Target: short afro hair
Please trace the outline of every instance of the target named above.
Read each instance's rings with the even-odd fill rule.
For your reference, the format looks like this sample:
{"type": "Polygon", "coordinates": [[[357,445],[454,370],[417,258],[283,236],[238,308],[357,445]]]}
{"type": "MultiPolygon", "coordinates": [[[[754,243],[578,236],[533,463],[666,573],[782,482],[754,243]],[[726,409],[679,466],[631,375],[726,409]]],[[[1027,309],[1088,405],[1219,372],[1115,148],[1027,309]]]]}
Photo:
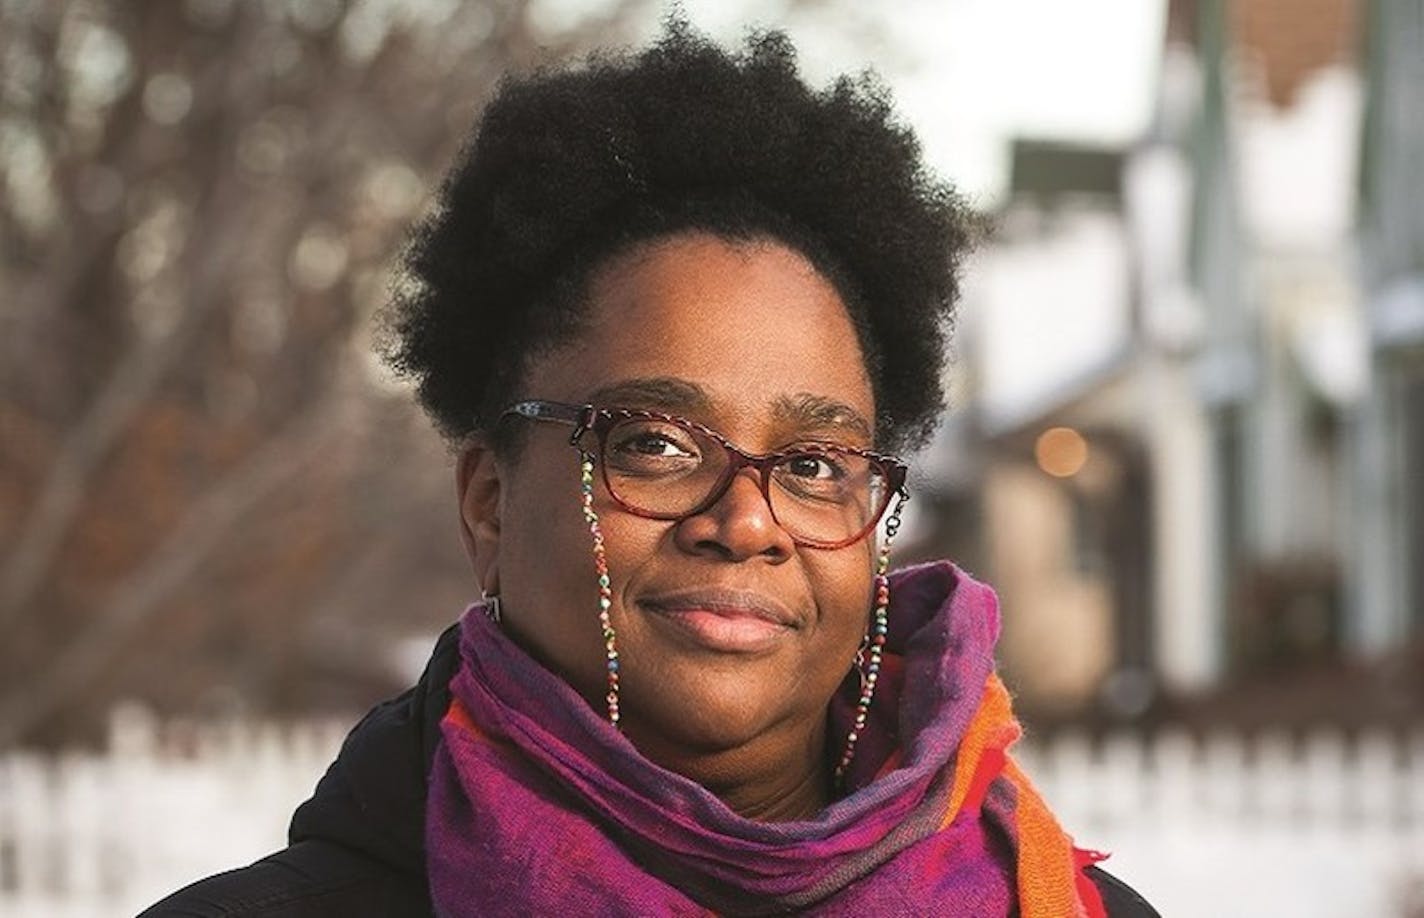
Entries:
{"type": "Polygon", "coordinates": [[[435,210],[414,232],[392,300],[385,313],[385,359],[397,373],[416,383],[420,400],[444,436],[454,442],[496,429],[502,409],[517,398],[529,357],[563,342],[578,329],[587,278],[606,259],[664,235],[701,230],[732,240],[774,239],[798,250],[832,282],[846,303],[860,339],[877,407],[876,440],[886,449],[917,448],[929,438],[943,405],[941,371],[953,318],[961,259],[970,246],[971,215],[956,192],[926,171],[914,134],[895,122],[886,91],[870,77],[842,78],[823,92],[810,89],[798,76],[794,48],[782,32],[754,34],[741,54],[725,51],[674,18],[656,44],[636,55],[600,55],[579,66],[504,79],[442,186],[435,210]]]}

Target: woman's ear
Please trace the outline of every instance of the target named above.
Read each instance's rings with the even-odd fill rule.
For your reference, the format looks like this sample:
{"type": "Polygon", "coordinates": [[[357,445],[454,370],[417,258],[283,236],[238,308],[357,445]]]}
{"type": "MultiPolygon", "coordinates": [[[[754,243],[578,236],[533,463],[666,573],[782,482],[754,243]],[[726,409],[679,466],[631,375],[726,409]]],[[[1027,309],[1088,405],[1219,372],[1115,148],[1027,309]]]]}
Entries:
{"type": "Polygon", "coordinates": [[[500,471],[493,447],[482,439],[473,439],[461,449],[456,470],[456,484],[460,508],[462,540],[478,585],[486,594],[497,595],[499,590],[498,555],[501,527],[501,483],[500,471]]]}

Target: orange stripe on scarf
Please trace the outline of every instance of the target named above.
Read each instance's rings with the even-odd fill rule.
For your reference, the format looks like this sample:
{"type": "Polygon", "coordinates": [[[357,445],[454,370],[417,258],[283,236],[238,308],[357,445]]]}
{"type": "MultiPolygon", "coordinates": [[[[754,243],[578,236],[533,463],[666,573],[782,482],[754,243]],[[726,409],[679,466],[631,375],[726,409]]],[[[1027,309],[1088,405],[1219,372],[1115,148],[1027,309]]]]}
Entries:
{"type": "Polygon", "coordinates": [[[1017,838],[1018,859],[1016,874],[1020,911],[1023,918],[1103,918],[1106,914],[1097,888],[1082,870],[1104,856],[1077,850],[1029,779],[1008,754],[1009,747],[1021,737],[1022,729],[1013,716],[1008,691],[996,674],[989,674],[983,697],[956,754],[955,776],[948,809],[940,828],[948,827],[962,810],[977,811],[991,783],[1002,775],[1015,789],[1014,826],[1017,838]]]}
{"type": "Polygon", "coordinates": [[[459,698],[453,697],[443,719],[453,723],[463,732],[473,737],[482,743],[492,743],[491,739],[475,722],[466,706],[459,698]]]}

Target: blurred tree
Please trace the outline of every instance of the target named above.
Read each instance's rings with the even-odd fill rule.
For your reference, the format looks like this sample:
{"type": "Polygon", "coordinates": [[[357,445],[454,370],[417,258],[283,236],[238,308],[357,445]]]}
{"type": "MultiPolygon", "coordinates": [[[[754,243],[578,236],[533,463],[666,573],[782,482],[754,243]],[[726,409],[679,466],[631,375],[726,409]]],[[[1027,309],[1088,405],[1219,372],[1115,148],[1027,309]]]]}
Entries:
{"type": "Polygon", "coordinates": [[[368,319],[388,291],[390,260],[495,80],[506,70],[623,38],[633,2],[584,3],[581,16],[538,0],[410,0],[200,0],[148,3],[0,0],[0,742],[54,742],[93,730],[116,696],[139,697],[167,711],[212,711],[238,704],[272,712],[363,704],[409,678],[398,648],[454,618],[470,593],[457,543],[448,461],[405,393],[391,390],[370,356],[368,319]]]}

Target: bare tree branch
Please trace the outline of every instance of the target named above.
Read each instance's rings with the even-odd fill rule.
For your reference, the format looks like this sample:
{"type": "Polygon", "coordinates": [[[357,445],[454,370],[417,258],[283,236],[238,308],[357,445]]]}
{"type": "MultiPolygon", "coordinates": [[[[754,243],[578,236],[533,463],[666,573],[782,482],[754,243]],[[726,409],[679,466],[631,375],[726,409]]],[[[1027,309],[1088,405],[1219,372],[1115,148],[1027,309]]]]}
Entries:
{"type": "Polygon", "coordinates": [[[321,453],[331,435],[343,426],[343,416],[331,398],[321,399],[291,421],[241,466],[235,469],[194,502],[146,563],[116,588],[109,602],[93,614],[90,626],[52,660],[39,677],[6,698],[0,706],[0,749],[9,744],[68,703],[105,669],[118,650],[127,643],[164,608],[163,604],[200,566],[224,540],[245,513],[289,483],[321,453]]]}
{"type": "MultiPolygon", "coordinates": [[[[244,648],[180,648],[196,682],[282,655],[291,674],[308,671],[313,646],[281,643],[273,609],[304,609],[308,618],[334,605],[371,624],[357,640],[376,641],[392,596],[434,609],[411,617],[435,623],[463,593],[457,555],[408,550],[412,533],[442,534],[448,508],[432,497],[413,508],[410,495],[432,490],[424,462],[337,463],[303,480],[316,483],[303,505],[305,553],[271,551],[281,524],[251,513],[237,538],[232,521],[307,470],[314,443],[337,419],[318,416],[351,393],[328,391],[330,367],[350,367],[354,329],[378,294],[384,265],[429,185],[499,74],[611,38],[647,0],[619,0],[606,15],[556,35],[545,34],[524,3],[460,4],[440,23],[407,9],[373,31],[363,6],[344,1],[323,21],[268,4],[234,4],[226,15],[175,4],[124,4],[103,0],[83,6],[0,3],[0,51],[22,41],[39,68],[34,92],[10,80],[0,90],[5,117],[38,143],[42,164],[23,173],[52,191],[54,219],[36,222],[0,196],[0,278],[12,294],[0,333],[0,398],[25,439],[0,444],[0,742],[52,738],[82,723],[102,675],[141,651],[133,637],[164,615],[198,575],[218,577],[278,558],[278,576],[233,593],[227,626],[243,636],[244,648]],[[112,99],[69,56],[93,42],[128,66],[128,86],[112,99]],[[351,590],[352,576],[368,563],[380,567],[379,590],[351,590]],[[150,303],[172,324],[142,330],[150,303]],[[343,506],[317,506],[327,493],[351,497],[343,506]]],[[[164,707],[188,704],[153,667],[124,669],[134,690],[164,707]]],[[[375,427],[344,435],[348,446],[380,456],[391,429],[375,427]]],[[[405,406],[390,411],[406,437],[428,435],[405,406]]],[[[368,385],[363,408],[387,396],[368,385]]]]}
{"type": "MultiPolygon", "coordinates": [[[[0,635],[7,633],[24,613],[49,572],[67,534],[82,510],[93,476],[139,412],[148,404],[172,368],[192,349],[192,344],[223,299],[216,294],[242,244],[242,232],[228,231],[196,251],[196,261],[187,280],[181,318],[172,328],[152,338],[136,341],[123,353],[79,420],[68,432],[20,528],[17,542],[0,568],[0,635]]],[[[74,279],[80,272],[48,271],[42,282],[47,301],[31,304],[31,311],[40,315],[73,312],[70,300],[79,292],[74,279]]],[[[233,178],[218,173],[206,210],[242,225],[243,197],[233,178]]],[[[131,170],[144,157],[133,148],[140,145],[133,137],[121,156],[131,170]]],[[[209,64],[208,79],[222,78],[220,66],[209,64]]],[[[217,97],[243,95],[244,86],[235,86],[217,97]]],[[[91,250],[103,248],[101,239],[89,239],[91,250]]],[[[229,77],[230,82],[246,83],[251,77],[229,77]]]]}

